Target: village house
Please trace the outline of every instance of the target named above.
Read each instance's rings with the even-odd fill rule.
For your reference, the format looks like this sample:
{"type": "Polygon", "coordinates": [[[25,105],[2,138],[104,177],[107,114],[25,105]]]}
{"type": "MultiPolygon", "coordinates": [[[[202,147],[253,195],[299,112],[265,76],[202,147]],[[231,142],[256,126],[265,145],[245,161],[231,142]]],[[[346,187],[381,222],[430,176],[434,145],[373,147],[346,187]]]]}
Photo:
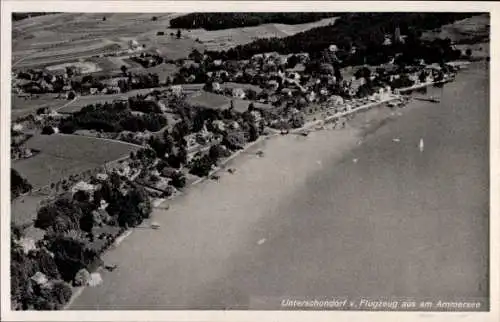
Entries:
{"type": "Polygon", "coordinates": [[[241,88],[235,88],[233,89],[232,90],[232,95],[233,97],[242,99],[245,98],[246,95],[244,90],[241,88]]]}
{"type": "Polygon", "coordinates": [[[170,87],[170,89],[174,95],[179,96],[182,94],[183,90],[181,85],[174,85],[170,87]]]}
{"type": "Polygon", "coordinates": [[[309,102],[313,102],[316,101],[317,97],[315,92],[313,91],[309,92],[306,96],[306,98],[309,102]]]}
{"type": "Polygon", "coordinates": [[[71,189],[72,194],[73,194],[79,191],[83,191],[88,193],[92,193],[94,192],[96,188],[95,186],[84,181],[80,181],[74,185],[71,189]]]}
{"type": "Polygon", "coordinates": [[[274,80],[269,80],[271,81],[268,81],[266,85],[267,85],[267,88],[272,89],[270,90],[275,91],[279,88],[279,84],[278,81],[274,80]]]}

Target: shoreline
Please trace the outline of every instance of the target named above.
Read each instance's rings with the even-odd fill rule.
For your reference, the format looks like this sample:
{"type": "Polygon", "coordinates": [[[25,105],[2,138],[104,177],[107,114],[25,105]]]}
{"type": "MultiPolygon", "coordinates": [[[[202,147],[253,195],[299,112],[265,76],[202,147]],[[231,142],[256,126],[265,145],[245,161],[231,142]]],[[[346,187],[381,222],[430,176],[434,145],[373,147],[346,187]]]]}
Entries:
{"type": "MultiPolygon", "coordinates": [[[[158,218],[160,220],[165,218],[166,213],[168,217],[169,209],[175,204],[182,204],[185,199],[203,187],[200,187],[202,183],[210,183],[210,177],[217,173],[222,173],[229,178],[237,179],[244,168],[229,176],[224,170],[232,162],[236,163],[238,168],[249,161],[249,151],[260,144],[268,142],[275,145],[285,144],[285,146],[280,148],[290,150],[290,147],[297,143],[291,142],[287,145],[286,141],[291,141],[298,136],[282,135],[274,132],[267,135],[260,136],[256,141],[248,143],[243,149],[234,152],[232,155],[225,159],[205,177],[199,178],[181,191],[167,198],[152,198],[153,212],[150,218],[145,220],[146,225],[141,225],[137,227],[129,229],[118,235],[112,247],[103,254],[104,256],[108,255],[114,250],[125,240],[133,235],[136,230],[152,229],[150,224],[156,220],[158,215],[163,215],[158,218]],[[278,138],[282,140],[270,140],[278,138]]],[[[345,157],[349,150],[353,149],[358,144],[362,130],[356,126],[345,129],[337,130],[333,132],[338,133],[335,145],[339,146],[338,150],[334,149],[329,151],[317,152],[321,155],[334,155],[334,158],[339,160],[345,157]]],[[[323,125],[336,119],[361,112],[369,111],[384,106],[382,105],[394,100],[400,99],[401,95],[392,95],[391,97],[377,102],[371,102],[345,112],[340,112],[317,121],[309,122],[300,128],[291,130],[289,134],[297,134],[304,131],[308,131],[318,125],[323,125]]],[[[76,288],[70,301],[64,306],[63,310],[69,309],[72,304],[81,294],[87,286],[76,288]]],[[[386,119],[390,117],[376,111],[374,112],[378,115],[373,115],[369,118],[379,118],[386,119]]],[[[311,132],[318,133],[322,137],[328,137],[330,131],[321,130],[311,132]]],[[[303,173],[298,173],[301,181],[305,180],[308,170],[303,173]]],[[[264,146],[262,150],[271,150],[263,152],[267,154],[274,150],[264,146]]],[[[102,272],[104,268],[100,267],[95,272],[102,272]]],[[[324,146],[329,139],[322,143],[315,143],[324,146]]],[[[304,166],[310,168],[314,165],[309,164],[304,166]]],[[[221,187],[215,187],[215,189],[220,191],[221,187]]],[[[424,85],[427,86],[433,85],[433,83],[424,85]]],[[[318,162],[319,167],[323,166],[318,162]]],[[[292,150],[297,148],[296,145],[292,150]]]]}

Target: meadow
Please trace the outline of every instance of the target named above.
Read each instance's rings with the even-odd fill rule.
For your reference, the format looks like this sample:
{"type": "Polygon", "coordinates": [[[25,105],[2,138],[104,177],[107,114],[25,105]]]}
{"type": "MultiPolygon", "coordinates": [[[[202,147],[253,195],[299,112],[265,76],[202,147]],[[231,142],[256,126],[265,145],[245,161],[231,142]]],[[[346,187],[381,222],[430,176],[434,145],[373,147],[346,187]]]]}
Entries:
{"type": "Polygon", "coordinates": [[[231,101],[233,102],[234,110],[238,112],[243,112],[247,111],[249,104],[253,102],[253,103],[256,108],[266,109],[270,109],[273,107],[268,104],[264,104],[247,100],[229,97],[222,95],[204,91],[200,91],[192,94],[186,100],[189,105],[193,106],[197,106],[209,109],[228,109],[231,105],[231,101]]]}
{"type": "Polygon", "coordinates": [[[103,165],[106,163],[125,157],[132,151],[137,151],[140,147],[129,143],[75,135],[54,134],[52,135],[41,135],[35,136],[26,142],[26,147],[41,151],[36,156],[26,159],[14,161],[11,166],[18,171],[33,185],[34,189],[42,187],[66,178],[103,165]]]}
{"type": "Polygon", "coordinates": [[[84,107],[88,105],[110,103],[116,100],[127,99],[134,96],[139,95],[144,95],[149,93],[155,90],[161,90],[166,88],[158,87],[157,88],[141,89],[133,90],[125,93],[111,94],[90,95],[84,96],[80,96],[73,102],[62,108],[57,112],[65,114],[70,114],[75,113],[79,111],[84,107]]]}

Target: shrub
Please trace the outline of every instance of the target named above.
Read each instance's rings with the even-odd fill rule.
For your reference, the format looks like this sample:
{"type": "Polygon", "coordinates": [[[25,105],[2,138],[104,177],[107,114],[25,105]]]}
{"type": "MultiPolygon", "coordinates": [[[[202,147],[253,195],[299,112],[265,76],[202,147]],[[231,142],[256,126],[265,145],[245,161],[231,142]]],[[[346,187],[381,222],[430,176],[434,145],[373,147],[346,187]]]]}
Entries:
{"type": "Polygon", "coordinates": [[[53,283],[52,291],[52,295],[55,300],[57,300],[57,304],[58,303],[62,305],[68,303],[71,298],[72,294],[72,290],[69,284],[68,284],[63,281],[57,281],[53,283]]]}
{"type": "Polygon", "coordinates": [[[90,274],[88,270],[83,268],[77,272],[75,276],[74,281],[75,286],[85,286],[89,280],[90,278],[90,274]]]}
{"type": "Polygon", "coordinates": [[[12,198],[15,198],[21,194],[25,193],[31,190],[32,188],[31,184],[16,171],[15,169],[11,168],[11,192],[12,198]]]}
{"type": "Polygon", "coordinates": [[[175,171],[172,176],[171,178],[171,182],[174,187],[179,189],[185,187],[186,183],[186,179],[185,175],[181,172],[179,171],[175,171]]]}

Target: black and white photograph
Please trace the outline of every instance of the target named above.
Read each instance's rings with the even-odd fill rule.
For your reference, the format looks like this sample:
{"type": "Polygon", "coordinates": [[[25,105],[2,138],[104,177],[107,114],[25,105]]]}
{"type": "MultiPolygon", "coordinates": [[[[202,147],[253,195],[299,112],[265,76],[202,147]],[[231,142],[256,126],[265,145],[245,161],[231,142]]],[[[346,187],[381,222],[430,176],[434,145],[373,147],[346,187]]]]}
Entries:
{"type": "Polygon", "coordinates": [[[8,158],[2,170],[2,194],[9,205],[2,206],[2,232],[10,257],[2,283],[10,283],[10,294],[1,294],[11,311],[275,311],[438,312],[487,313],[492,311],[491,265],[491,153],[490,102],[490,25],[492,18],[489,10],[433,10],[430,2],[424,11],[377,10],[374,2],[364,10],[311,10],[287,10],[286,3],[228,11],[221,5],[190,6],[178,11],[166,5],[157,10],[127,5],[93,11],[100,3],[92,1],[85,9],[14,10],[1,16],[9,21],[9,54],[6,64],[2,42],[2,76],[2,126],[2,154],[8,158]]]}

